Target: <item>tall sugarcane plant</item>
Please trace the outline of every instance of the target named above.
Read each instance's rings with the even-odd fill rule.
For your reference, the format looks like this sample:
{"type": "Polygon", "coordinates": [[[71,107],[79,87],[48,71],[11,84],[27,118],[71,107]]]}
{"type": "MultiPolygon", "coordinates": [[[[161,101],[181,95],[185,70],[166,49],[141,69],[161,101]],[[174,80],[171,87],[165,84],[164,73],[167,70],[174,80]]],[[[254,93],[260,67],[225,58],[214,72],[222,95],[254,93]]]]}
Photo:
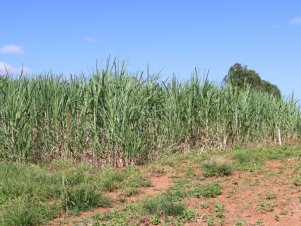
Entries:
{"type": "Polygon", "coordinates": [[[300,107],[295,98],[279,98],[267,93],[255,91],[249,88],[241,89],[231,85],[221,87],[209,81],[207,76],[200,75],[199,71],[194,71],[190,80],[182,82],[173,77],[168,81],[160,81],[159,76],[142,73],[129,74],[126,64],[115,62],[109,63],[102,69],[97,68],[90,76],[75,76],[68,79],[50,74],[36,76],[13,78],[6,76],[1,76],[0,81],[0,159],[8,159],[13,161],[30,162],[49,161],[56,158],[70,158],[82,161],[86,160],[98,163],[108,163],[115,166],[123,166],[133,164],[140,164],[157,156],[160,151],[169,147],[179,147],[183,144],[187,147],[210,147],[223,148],[238,144],[253,144],[272,142],[277,143],[280,130],[282,143],[300,139],[301,126],[300,107]]]}

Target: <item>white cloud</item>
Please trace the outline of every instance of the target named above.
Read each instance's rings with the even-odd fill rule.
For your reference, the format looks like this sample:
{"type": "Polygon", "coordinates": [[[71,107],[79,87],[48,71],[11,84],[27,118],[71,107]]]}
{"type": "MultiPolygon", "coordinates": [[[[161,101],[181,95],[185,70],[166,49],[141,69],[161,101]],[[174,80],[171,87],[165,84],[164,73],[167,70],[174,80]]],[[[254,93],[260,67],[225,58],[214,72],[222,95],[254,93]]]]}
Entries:
{"type": "Polygon", "coordinates": [[[29,68],[25,66],[21,66],[17,67],[11,65],[4,62],[1,62],[0,60],[0,74],[7,74],[20,75],[23,70],[23,75],[24,73],[26,74],[30,72],[30,69],[29,68]]]}
{"type": "Polygon", "coordinates": [[[5,45],[2,47],[0,47],[0,53],[8,54],[12,53],[10,54],[22,54],[24,51],[22,47],[18,45],[5,45]]]}
{"type": "Polygon", "coordinates": [[[94,37],[86,37],[85,40],[87,43],[92,43],[96,42],[96,38],[94,37]]]}
{"type": "Polygon", "coordinates": [[[301,17],[296,17],[292,18],[289,22],[290,24],[295,25],[301,25],[301,17]]]}

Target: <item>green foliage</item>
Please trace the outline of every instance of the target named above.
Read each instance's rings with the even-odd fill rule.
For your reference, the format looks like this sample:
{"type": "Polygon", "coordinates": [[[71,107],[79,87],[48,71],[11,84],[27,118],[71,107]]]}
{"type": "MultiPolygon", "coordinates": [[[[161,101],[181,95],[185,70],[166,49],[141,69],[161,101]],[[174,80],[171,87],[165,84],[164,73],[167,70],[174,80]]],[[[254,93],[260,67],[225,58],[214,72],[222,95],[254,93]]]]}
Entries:
{"type": "Polygon", "coordinates": [[[203,196],[207,198],[213,198],[221,194],[221,186],[220,184],[215,182],[216,183],[208,183],[202,186],[197,186],[193,188],[192,193],[194,196],[198,197],[203,196]]]}
{"type": "Polygon", "coordinates": [[[247,66],[242,66],[241,64],[237,63],[230,67],[230,68],[227,75],[225,76],[224,81],[224,82],[229,84],[229,83],[235,86],[237,86],[241,88],[246,88],[246,85],[248,85],[253,89],[257,91],[267,92],[268,93],[273,95],[278,98],[281,98],[281,93],[277,86],[272,84],[269,82],[261,79],[257,72],[253,70],[248,69],[247,66]]]}

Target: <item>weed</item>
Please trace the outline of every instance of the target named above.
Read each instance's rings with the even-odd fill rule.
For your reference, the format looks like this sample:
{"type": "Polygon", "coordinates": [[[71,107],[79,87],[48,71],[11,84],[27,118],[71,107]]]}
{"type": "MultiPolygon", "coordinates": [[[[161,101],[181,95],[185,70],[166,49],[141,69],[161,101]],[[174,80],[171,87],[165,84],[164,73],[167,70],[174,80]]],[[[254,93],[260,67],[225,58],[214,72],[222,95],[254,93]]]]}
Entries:
{"type": "Polygon", "coordinates": [[[125,180],[126,176],[125,172],[121,170],[115,170],[110,168],[106,168],[103,172],[101,178],[101,182],[100,180],[102,190],[111,192],[118,189],[123,181],[125,180]]]}
{"type": "Polygon", "coordinates": [[[246,225],[245,221],[242,220],[238,220],[235,222],[235,226],[242,226],[246,225]]]}
{"type": "Polygon", "coordinates": [[[296,175],[294,178],[294,185],[299,186],[301,185],[301,175],[296,175]]]}
{"type": "Polygon", "coordinates": [[[67,197],[67,201],[68,211],[69,209],[72,214],[78,214],[79,212],[97,207],[102,207],[109,206],[112,200],[95,191],[95,188],[89,185],[85,184],[81,184],[71,188],[68,192],[67,197]]]}
{"type": "Polygon", "coordinates": [[[264,226],[264,225],[261,219],[258,219],[255,224],[257,226],[264,226]]]}
{"type": "Polygon", "coordinates": [[[154,225],[159,225],[161,222],[160,217],[157,215],[153,215],[151,218],[151,223],[154,225]]]}
{"type": "Polygon", "coordinates": [[[258,155],[255,154],[259,153],[253,150],[237,150],[233,152],[232,157],[236,164],[236,168],[237,168],[240,170],[245,170],[254,171],[260,169],[263,159],[258,155]]]}
{"type": "Polygon", "coordinates": [[[151,198],[150,198],[143,204],[143,208],[147,210],[148,213],[153,214],[159,215],[174,216],[179,216],[183,215],[185,209],[185,205],[180,201],[175,200],[173,197],[166,195],[161,195],[163,196],[158,196],[151,198]]]}
{"type": "Polygon", "coordinates": [[[28,225],[39,225],[47,222],[47,220],[52,218],[58,216],[60,211],[59,206],[51,206],[40,202],[37,200],[31,198],[33,197],[29,197],[23,196],[25,197],[19,197],[15,199],[10,201],[10,202],[3,206],[3,208],[0,213],[0,225],[15,225],[19,226],[28,225]]]}
{"type": "Polygon", "coordinates": [[[193,169],[194,168],[188,168],[185,175],[187,178],[193,178],[197,175],[196,174],[193,169]]]}
{"type": "Polygon", "coordinates": [[[224,209],[224,205],[220,202],[219,201],[215,203],[215,211],[216,213],[218,218],[222,218],[223,216],[224,209]]]}
{"type": "Polygon", "coordinates": [[[124,192],[124,195],[128,197],[139,194],[140,192],[140,190],[138,188],[134,187],[128,187],[130,188],[126,188],[124,192]]]}
{"type": "Polygon", "coordinates": [[[191,221],[195,218],[196,214],[196,213],[195,209],[188,208],[184,210],[183,213],[183,217],[189,221],[191,221]]]}
{"type": "Polygon", "coordinates": [[[202,186],[197,186],[193,188],[192,193],[194,196],[198,197],[203,196],[207,198],[212,198],[217,196],[221,194],[221,187],[219,183],[209,183],[202,186]]]}
{"type": "Polygon", "coordinates": [[[268,193],[266,195],[266,199],[271,200],[272,199],[276,199],[276,194],[272,194],[268,193]]]}
{"type": "Polygon", "coordinates": [[[274,203],[266,201],[261,201],[259,204],[261,208],[265,211],[270,212],[274,211],[274,205],[275,207],[274,203]]]}
{"type": "Polygon", "coordinates": [[[214,226],[215,218],[214,216],[209,216],[208,220],[207,221],[207,225],[210,226],[214,226]]]}
{"type": "Polygon", "coordinates": [[[232,172],[232,167],[229,162],[224,158],[217,156],[213,156],[210,160],[204,161],[202,165],[204,170],[204,175],[205,177],[222,176],[227,176],[231,174],[232,172]]]}
{"type": "Polygon", "coordinates": [[[201,202],[200,204],[200,208],[204,209],[208,209],[209,208],[209,204],[206,202],[201,202]]]}
{"type": "Polygon", "coordinates": [[[166,171],[164,167],[159,165],[152,165],[148,171],[153,174],[160,174],[158,175],[166,173],[166,171]]]}

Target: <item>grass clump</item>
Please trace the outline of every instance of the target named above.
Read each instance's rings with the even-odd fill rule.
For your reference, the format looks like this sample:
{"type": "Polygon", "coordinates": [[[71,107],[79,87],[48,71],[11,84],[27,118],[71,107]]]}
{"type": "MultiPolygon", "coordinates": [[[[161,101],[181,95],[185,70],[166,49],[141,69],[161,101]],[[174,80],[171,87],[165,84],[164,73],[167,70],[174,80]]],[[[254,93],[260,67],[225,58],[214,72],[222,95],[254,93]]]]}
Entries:
{"type": "Polygon", "coordinates": [[[230,163],[225,158],[217,156],[213,156],[208,160],[204,161],[202,165],[204,171],[204,175],[205,177],[222,176],[227,176],[231,174],[232,172],[232,167],[230,163]]]}
{"type": "Polygon", "coordinates": [[[216,183],[208,183],[202,186],[197,186],[192,189],[192,193],[194,197],[195,196],[199,198],[201,196],[203,196],[207,198],[213,198],[221,194],[221,185],[219,183],[215,182],[216,183]]]}

